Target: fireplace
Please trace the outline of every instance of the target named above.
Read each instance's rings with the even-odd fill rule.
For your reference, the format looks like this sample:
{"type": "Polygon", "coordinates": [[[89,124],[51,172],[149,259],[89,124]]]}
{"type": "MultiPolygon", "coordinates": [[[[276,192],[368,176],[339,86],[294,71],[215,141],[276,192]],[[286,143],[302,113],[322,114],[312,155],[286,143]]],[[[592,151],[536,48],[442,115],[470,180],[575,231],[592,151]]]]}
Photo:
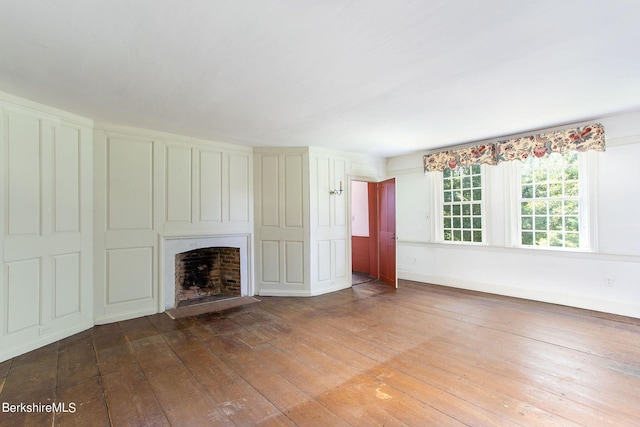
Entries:
{"type": "Polygon", "coordinates": [[[223,247],[210,247],[197,249],[177,254],[175,258],[175,266],[176,302],[178,307],[195,303],[211,301],[236,296],[241,296],[240,283],[240,253],[239,248],[223,247]]]}
{"type": "Polygon", "coordinates": [[[184,236],[163,238],[164,253],[164,294],[165,310],[191,304],[219,299],[247,296],[251,295],[249,291],[249,260],[248,255],[249,235],[219,235],[217,236],[195,237],[184,236]]]}

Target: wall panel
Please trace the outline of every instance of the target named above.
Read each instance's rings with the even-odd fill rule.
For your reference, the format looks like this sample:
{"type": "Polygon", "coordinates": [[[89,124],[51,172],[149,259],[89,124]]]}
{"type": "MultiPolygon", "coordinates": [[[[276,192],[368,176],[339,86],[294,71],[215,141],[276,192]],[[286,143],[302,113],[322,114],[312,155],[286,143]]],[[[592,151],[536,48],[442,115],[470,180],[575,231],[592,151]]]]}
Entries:
{"type": "Polygon", "coordinates": [[[141,248],[113,249],[107,251],[107,294],[106,298],[107,304],[114,304],[144,299],[152,298],[154,285],[153,278],[153,248],[149,247],[141,248]]]}
{"type": "Polygon", "coordinates": [[[262,260],[261,277],[261,281],[265,283],[280,283],[280,245],[278,241],[261,241],[261,251],[260,255],[262,260]]]}
{"type": "Polygon", "coordinates": [[[280,207],[279,162],[279,155],[265,155],[261,157],[260,192],[261,203],[260,224],[263,227],[277,227],[281,224],[279,220],[280,214],[280,207]]]}
{"type": "Polygon", "coordinates": [[[285,272],[286,276],[284,281],[289,284],[304,284],[304,244],[300,241],[287,241],[284,243],[285,249],[285,255],[286,265],[285,272]]]}
{"type": "Polygon", "coordinates": [[[301,155],[284,155],[285,169],[285,180],[286,184],[284,193],[285,197],[285,226],[290,228],[295,227],[302,228],[304,223],[303,194],[303,159],[301,155]]]}
{"type": "Polygon", "coordinates": [[[331,279],[331,242],[327,240],[325,241],[318,241],[318,274],[317,281],[327,281],[331,279]]]}
{"type": "Polygon", "coordinates": [[[250,210],[250,196],[251,196],[249,184],[250,179],[249,166],[249,157],[245,155],[235,154],[228,154],[228,161],[229,166],[228,177],[229,199],[229,221],[234,222],[249,222],[250,210]]]}
{"type": "Polygon", "coordinates": [[[138,229],[153,229],[152,217],[153,201],[153,146],[151,141],[129,140],[118,138],[109,138],[107,150],[108,154],[107,163],[108,229],[113,230],[138,229]]]}
{"type": "Polygon", "coordinates": [[[80,262],[81,256],[80,252],[79,253],[66,254],[53,256],[53,276],[54,298],[54,317],[59,318],[71,314],[79,312],[81,307],[81,303],[80,299],[81,293],[81,266],[80,262]]]}
{"type": "Polygon", "coordinates": [[[29,259],[15,262],[6,263],[7,278],[6,285],[8,289],[6,305],[7,315],[7,333],[10,334],[32,327],[38,326],[40,319],[41,271],[41,259],[29,259]]]}
{"type": "Polygon", "coordinates": [[[7,178],[8,190],[8,232],[9,236],[28,235],[39,235],[41,220],[41,158],[40,135],[40,121],[35,117],[11,112],[7,115],[6,121],[8,140],[7,138],[8,150],[7,164],[8,170],[7,178]]]}
{"type": "Polygon", "coordinates": [[[331,195],[328,193],[336,187],[331,185],[331,168],[329,158],[316,158],[316,175],[317,188],[315,193],[317,198],[317,203],[316,207],[317,211],[317,227],[327,227],[331,225],[331,195]]]}
{"type": "Polygon", "coordinates": [[[55,232],[80,232],[80,209],[81,205],[80,194],[80,129],[68,126],[56,125],[54,133],[54,189],[53,200],[55,217],[53,223],[55,232]]]}
{"type": "Polygon", "coordinates": [[[191,222],[192,203],[191,199],[192,191],[192,151],[189,147],[175,146],[167,146],[166,151],[166,197],[165,201],[166,211],[166,221],[185,222],[191,222]]]}
{"type": "Polygon", "coordinates": [[[199,203],[200,221],[209,222],[222,222],[222,156],[221,152],[213,151],[199,151],[199,203]]]}

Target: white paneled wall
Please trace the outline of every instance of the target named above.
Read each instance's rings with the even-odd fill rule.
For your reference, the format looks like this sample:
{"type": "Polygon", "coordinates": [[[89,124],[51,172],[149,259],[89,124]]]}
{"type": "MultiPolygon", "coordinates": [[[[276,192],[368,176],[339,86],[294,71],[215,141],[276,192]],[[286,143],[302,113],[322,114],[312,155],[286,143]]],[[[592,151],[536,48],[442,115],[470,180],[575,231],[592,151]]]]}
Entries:
{"type": "Polygon", "coordinates": [[[0,278],[0,361],[88,328],[93,325],[92,304],[92,176],[91,169],[92,147],[91,121],[86,119],[0,93],[0,161],[2,165],[0,177],[0,222],[2,226],[0,252],[2,271],[0,278]]]}
{"type": "Polygon", "coordinates": [[[350,252],[350,247],[349,229],[347,225],[347,200],[350,195],[347,171],[349,164],[348,160],[333,153],[328,153],[323,150],[312,150],[310,157],[310,177],[312,198],[311,207],[311,221],[313,225],[311,233],[312,256],[311,261],[311,275],[313,294],[320,294],[342,289],[351,285],[350,252]],[[341,182],[343,190],[342,194],[330,195],[331,190],[340,188],[341,182]]]}
{"type": "MultiPolygon", "coordinates": [[[[162,247],[163,237],[200,237],[218,235],[252,235],[252,153],[250,149],[154,132],[106,125],[102,125],[94,131],[95,149],[94,163],[95,183],[95,323],[105,323],[163,311],[164,292],[162,247]]],[[[252,293],[252,277],[248,292],[252,293]]],[[[251,249],[248,257],[253,258],[251,249]]]]}
{"type": "Polygon", "coordinates": [[[377,181],[385,174],[383,160],[360,155],[353,155],[310,147],[292,149],[274,148],[256,149],[254,158],[256,195],[255,204],[256,269],[257,273],[256,285],[260,295],[311,296],[342,289],[351,285],[351,255],[350,234],[348,218],[349,180],[355,177],[377,181]],[[330,195],[330,191],[339,187],[341,180],[344,191],[341,195],[330,195]]]}
{"type": "Polygon", "coordinates": [[[256,150],[254,161],[255,173],[255,231],[257,252],[256,257],[256,287],[260,295],[295,295],[304,296],[310,294],[309,265],[309,221],[308,164],[308,149],[282,149],[277,151],[267,150],[256,150]]]}

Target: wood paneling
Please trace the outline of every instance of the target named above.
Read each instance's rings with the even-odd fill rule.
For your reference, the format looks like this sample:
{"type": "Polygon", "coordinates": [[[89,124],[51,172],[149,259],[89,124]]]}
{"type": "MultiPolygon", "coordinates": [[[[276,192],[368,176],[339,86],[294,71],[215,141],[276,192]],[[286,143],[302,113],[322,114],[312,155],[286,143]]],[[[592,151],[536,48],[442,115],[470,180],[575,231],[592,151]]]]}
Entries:
{"type": "Polygon", "coordinates": [[[199,160],[199,185],[200,221],[207,222],[222,222],[222,152],[206,151],[201,150],[199,153],[200,162],[199,160]]]}
{"type": "Polygon", "coordinates": [[[302,228],[304,223],[303,192],[303,158],[299,155],[284,155],[285,169],[285,182],[286,184],[284,194],[285,198],[284,215],[284,223],[286,228],[302,228]]]}
{"type": "Polygon", "coordinates": [[[55,232],[80,232],[80,210],[81,206],[80,189],[81,182],[80,177],[81,166],[80,157],[80,129],[57,124],[54,130],[54,191],[53,198],[55,218],[53,222],[55,232]]]}
{"type": "Polygon", "coordinates": [[[7,332],[9,334],[32,327],[37,326],[40,322],[41,286],[41,272],[40,259],[29,259],[5,264],[7,272],[7,298],[5,308],[7,315],[7,332]]]}
{"type": "Polygon", "coordinates": [[[141,248],[111,249],[107,251],[107,281],[108,285],[106,298],[107,304],[115,304],[125,302],[152,298],[154,294],[153,266],[155,265],[153,255],[153,248],[147,247],[141,248]]]}
{"type": "Polygon", "coordinates": [[[30,235],[36,236],[40,234],[41,214],[41,149],[40,120],[34,116],[10,112],[6,116],[7,138],[7,157],[6,161],[7,173],[6,178],[8,194],[7,193],[8,232],[9,236],[30,235]]]}
{"type": "Polygon", "coordinates": [[[228,154],[229,170],[228,174],[229,196],[229,221],[234,222],[249,222],[250,198],[249,183],[250,179],[249,168],[249,156],[238,154],[228,154]]]}
{"type": "Polygon", "coordinates": [[[303,242],[297,241],[284,241],[285,255],[285,260],[286,264],[285,271],[285,282],[288,284],[304,284],[304,261],[305,255],[303,242]]]}
{"type": "Polygon", "coordinates": [[[81,253],[73,253],[53,256],[53,270],[54,302],[54,317],[59,318],[71,314],[76,313],[80,311],[81,303],[80,299],[81,293],[81,253]]]}
{"type": "Polygon", "coordinates": [[[261,202],[260,223],[261,227],[279,227],[280,223],[280,193],[279,155],[263,155],[260,160],[261,164],[260,195],[261,202]]]}
{"type": "Polygon", "coordinates": [[[79,117],[49,109],[44,113],[35,105],[25,106],[1,101],[0,144],[0,227],[1,231],[0,260],[4,273],[0,275],[0,360],[47,344],[59,338],[92,326],[91,294],[93,217],[92,190],[92,142],[89,130],[90,122],[79,117]]]}
{"type": "Polygon", "coordinates": [[[118,138],[109,138],[108,143],[107,175],[108,213],[108,230],[149,230],[153,228],[153,142],[118,138]]]}
{"type": "Polygon", "coordinates": [[[167,146],[166,151],[166,221],[191,222],[192,202],[192,152],[191,148],[182,146],[167,146]]]}

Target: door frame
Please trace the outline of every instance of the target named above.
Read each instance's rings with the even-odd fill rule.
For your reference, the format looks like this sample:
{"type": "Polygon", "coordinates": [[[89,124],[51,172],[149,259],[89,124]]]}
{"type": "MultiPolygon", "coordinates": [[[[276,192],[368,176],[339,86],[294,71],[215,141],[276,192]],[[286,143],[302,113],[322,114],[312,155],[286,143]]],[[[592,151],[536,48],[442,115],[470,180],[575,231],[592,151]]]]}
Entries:
{"type": "MultiPolygon", "coordinates": [[[[348,267],[350,272],[353,272],[352,257],[353,250],[352,245],[352,226],[351,221],[352,215],[351,200],[351,181],[367,182],[369,184],[375,184],[375,224],[371,225],[371,211],[370,214],[369,232],[370,244],[370,255],[372,250],[375,250],[375,266],[376,272],[375,276],[370,273],[371,277],[374,277],[379,280],[380,276],[379,263],[379,212],[378,183],[392,179],[397,180],[395,176],[388,177],[379,180],[375,178],[356,175],[347,174],[348,189],[347,196],[348,230],[348,267]],[[375,243],[375,249],[372,247],[375,243]],[[370,241],[375,239],[375,242],[370,241]],[[371,233],[374,232],[375,236],[371,233]]],[[[395,267],[396,273],[396,282],[395,287],[398,288],[397,267],[397,241],[396,244],[396,263],[395,267]]],[[[368,192],[371,191],[368,185],[368,192]]]]}

